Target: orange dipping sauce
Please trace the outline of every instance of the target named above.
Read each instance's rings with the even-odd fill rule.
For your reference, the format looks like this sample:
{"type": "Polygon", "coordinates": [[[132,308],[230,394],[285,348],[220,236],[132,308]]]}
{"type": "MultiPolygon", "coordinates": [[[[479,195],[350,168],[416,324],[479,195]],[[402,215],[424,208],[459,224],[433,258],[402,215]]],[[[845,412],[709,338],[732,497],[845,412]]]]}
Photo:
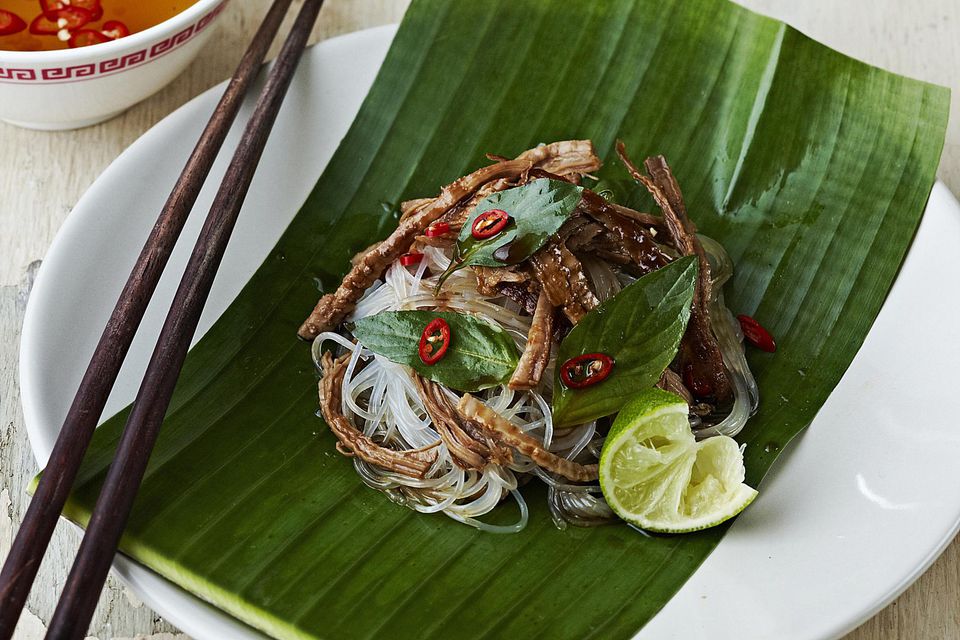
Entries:
{"type": "Polygon", "coordinates": [[[108,42],[156,25],[180,13],[194,4],[196,0],[0,0],[0,50],[29,51],[64,49],[108,42]]]}

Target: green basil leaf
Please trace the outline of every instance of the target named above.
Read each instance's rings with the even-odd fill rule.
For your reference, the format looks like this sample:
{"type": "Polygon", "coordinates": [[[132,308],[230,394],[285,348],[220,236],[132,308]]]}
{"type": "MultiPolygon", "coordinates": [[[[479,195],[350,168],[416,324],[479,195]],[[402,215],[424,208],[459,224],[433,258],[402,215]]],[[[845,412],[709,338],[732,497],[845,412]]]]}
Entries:
{"type": "Polygon", "coordinates": [[[550,236],[555,234],[576,208],[581,196],[582,188],[569,182],[540,178],[521,186],[492,194],[481,200],[471,213],[461,229],[455,251],[455,259],[440,279],[441,284],[450,273],[466,266],[501,266],[522,262],[542,247],[550,236]],[[472,226],[478,216],[493,209],[501,209],[511,215],[512,221],[504,231],[494,237],[480,240],[473,237],[472,226]]]}
{"type": "Polygon", "coordinates": [[[655,384],[664,370],[674,358],[689,319],[698,266],[694,257],[685,257],[642,277],[583,317],[560,345],[554,377],[553,415],[554,425],[560,427],[583,423],[617,412],[632,395],[655,384]],[[604,381],[582,389],[568,389],[558,378],[561,364],[576,356],[597,352],[604,353],[614,358],[615,363],[612,372],[604,381]]]}
{"type": "Polygon", "coordinates": [[[496,324],[472,315],[453,312],[412,311],[387,311],[356,321],[353,334],[364,346],[394,362],[409,366],[426,378],[460,391],[474,392],[507,382],[518,365],[518,350],[515,342],[505,330],[496,324]],[[451,330],[451,341],[444,358],[432,365],[427,365],[420,359],[418,349],[420,338],[427,324],[437,317],[445,319],[451,330]]]}

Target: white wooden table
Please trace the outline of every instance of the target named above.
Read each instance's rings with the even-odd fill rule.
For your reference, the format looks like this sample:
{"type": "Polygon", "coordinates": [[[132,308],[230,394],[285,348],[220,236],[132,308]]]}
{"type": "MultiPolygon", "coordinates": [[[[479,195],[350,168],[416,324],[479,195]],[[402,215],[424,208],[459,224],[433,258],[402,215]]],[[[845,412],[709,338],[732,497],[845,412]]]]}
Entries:
{"type": "MultiPolygon", "coordinates": [[[[0,123],[0,558],[4,557],[27,502],[24,487],[37,470],[27,440],[17,388],[17,358],[21,323],[33,276],[54,235],[75,202],[105,167],[128,145],[169,112],[207,88],[228,77],[269,0],[237,0],[231,4],[212,43],[188,71],[166,89],[112,121],[76,132],[46,133],[21,130],[0,123]]],[[[744,5],[783,20],[836,49],[890,70],[960,89],[960,0],[739,0],[744,5]]],[[[915,640],[960,638],[960,542],[956,541],[922,578],[892,604],[849,636],[846,640],[915,640]]],[[[103,594],[90,631],[94,638],[184,638],[111,577],[103,594]]],[[[55,602],[56,586],[62,584],[80,536],[70,526],[60,524],[18,629],[18,640],[41,639],[55,602]]],[[[314,40],[399,20],[409,0],[327,0],[314,35],[314,40]]],[[[960,102],[955,102],[939,174],[954,193],[960,193],[960,102]]]]}

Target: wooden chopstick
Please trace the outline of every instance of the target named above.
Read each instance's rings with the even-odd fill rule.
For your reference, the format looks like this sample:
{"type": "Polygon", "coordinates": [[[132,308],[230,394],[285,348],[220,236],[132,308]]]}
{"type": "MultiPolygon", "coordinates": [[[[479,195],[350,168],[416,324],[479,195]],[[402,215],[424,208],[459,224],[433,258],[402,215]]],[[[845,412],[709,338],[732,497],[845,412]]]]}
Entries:
{"type": "Polygon", "coordinates": [[[86,450],[130,345],[176,242],[249,88],[259,73],[263,60],[293,0],[275,0],[246,51],[182,171],[153,228],[122,291],[85,372],[42,476],[0,574],[0,640],[10,640],[86,450]]]}
{"type": "Polygon", "coordinates": [[[170,308],[91,517],[83,540],[48,629],[47,638],[54,640],[80,640],[84,637],[145,471],[207,297],[269,135],[306,45],[323,0],[305,0],[270,74],[212,205],[170,308]]]}

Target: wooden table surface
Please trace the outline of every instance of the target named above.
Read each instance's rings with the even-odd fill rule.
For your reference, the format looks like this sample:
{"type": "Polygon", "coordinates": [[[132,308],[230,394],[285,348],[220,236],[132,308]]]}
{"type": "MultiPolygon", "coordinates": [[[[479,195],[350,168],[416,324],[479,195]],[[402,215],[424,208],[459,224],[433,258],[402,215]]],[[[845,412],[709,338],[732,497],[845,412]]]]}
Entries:
{"type": "MultiPolygon", "coordinates": [[[[211,44],[184,74],[161,92],[107,123],[74,132],[48,133],[21,130],[0,122],[0,354],[0,558],[4,557],[27,502],[23,488],[37,470],[28,444],[17,388],[17,357],[22,319],[33,276],[58,228],[82,193],[120,152],[169,112],[204,90],[228,77],[269,2],[265,0],[236,0],[231,3],[211,44]]],[[[960,0],[739,0],[742,4],[785,21],[838,50],[890,70],[960,90],[960,0]]],[[[960,639],[960,541],[955,541],[942,556],[904,595],[848,636],[846,640],[960,639]]],[[[89,634],[96,638],[186,638],[145,606],[112,576],[103,594],[89,634]]],[[[18,629],[17,640],[41,639],[80,535],[71,525],[60,524],[18,629]]],[[[313,40],[400,20],[409,0],[326,0],[313,40]]],[[[960,190],[960,102],[954,104],[939,176],[955,194],[960,190]]]]}

